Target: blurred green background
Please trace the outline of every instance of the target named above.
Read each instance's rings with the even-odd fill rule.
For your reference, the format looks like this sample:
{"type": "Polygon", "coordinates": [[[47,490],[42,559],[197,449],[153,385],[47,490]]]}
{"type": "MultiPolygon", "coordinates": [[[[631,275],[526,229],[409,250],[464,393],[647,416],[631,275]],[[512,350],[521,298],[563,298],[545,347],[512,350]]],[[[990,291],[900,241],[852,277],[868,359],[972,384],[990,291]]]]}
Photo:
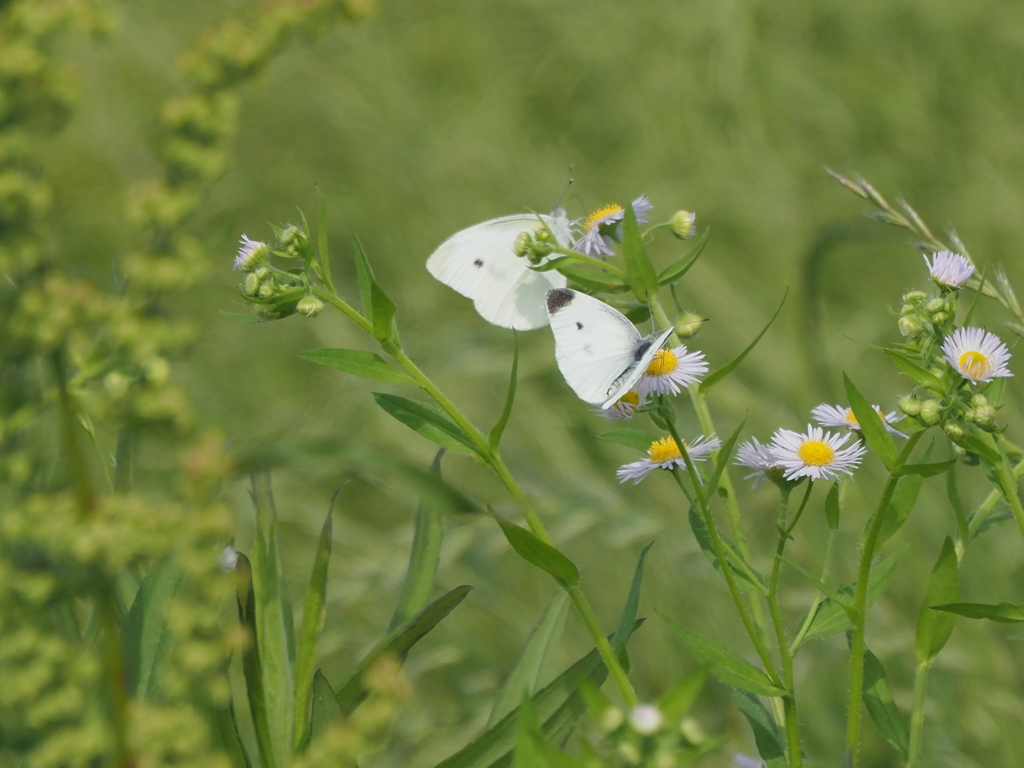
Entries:
{"type": "MultiPolygon", "coordinates": [[[[571,164],[570,216],[647,193],[659,218],[686,207],[712,232],[710,245],[684,285],[683,303],[711,320],[695,343],[716,368],[744,348],[789,289],[781,320],[734,376],[714,391],[711,405],[721,432],[730,432],[742,417],[761,440],[778,426],[799,429],[821,401],[841,402],[841,370],[849,373],[872,399],[891,409],[908,384],[867,345],[898,340],[892,309],[907,289],[926,286],[923,262],[905,233],[865,220],[866,205],[835,184],[822,169],[861,173],[891,198],[903,194],[936,229],[954,225],[981,264],[1004,264],[1015,283],[1024,276],[1017,248],[1024,230],[1024,4],[938,0],[637,2],[532,0],[385,0],[368,20],[292,46],[243,91],[241,130],[228,173],[209,187],[201,213],[190,225],[213,265],[206,283],[173,303],[201,332],[174,375],[187,385],[200,424],[221,429],[241,456],[260,451],[274,455],[276,492],[288,542],[285,562],[299,595],[332,491],[351,478],[338,503],[322,664],[332,680],[371,646],[387,625],[405,569],[416,498],[402,487],[354,472],[341,451],[363,445],[427,466],[434,448],[374,407],[370,384],[299,361],[296,352],[319,346],[373,347],[337,314],[258,325],[232,325],[220,311],[245,311],[230,267],[239,234],[269,239],[269,224],[296,221],[296,206],[315,212],[317,185],[327,199],[336,283],[355,298],[348,239],[358,231],[382,284],[397,304],[407,351],[478,424],[488,428],[500,411],[511,358],[512,334],[484,323],[465,300],[429,277],[422,263],[446,235],[487,218],[553,206],[571,164]]],[[[564,385],[554,365],[549,331],[523,334],[519,395],[503,449],[512,470],[537,501],[554,537],[584,570],[584,586],[606,627],[613,628],[639,550],[653,539],[641,615],[658,607],[688,627],[749,653],[724,589],[689,533],[682,501],[669,478],[655,475],[636,488],[616,484],[615,466],[635,458],[628,449],[592,439],[605,427],[564,385]]],[[[65,269],[103,282],[133,234],[122,213],[133,189],[159,173],[153,150],[157,106],[181,87],[172,62],[210,26],[258,7],[253,2],[142,1],[114,6],[120,27],[108,41],[71,36],[62,45],[81,94],[73,122],[45,147],[44,173],[54,182],[56,202],[49,226],[65,269]]],[[[469,582],[476,592],[412,653],[406,668],[416,690],[379,765],[431,766],[481,729],[497,690],[554,589],[548,578],[517,559],[488,519],[447,519],[438,590],[469,582]]],[[[961,622],[932,676],[925,761],[934,767],[1013,765],[1024,751],[1021,646],[1004,627],[961,622]]],[[[868,644],[886,665],[897,703],[909,710],[913,669],[913,632],[927,574],[953,522],[940,480],[929,481],[911,521],[886,548],[911,545],[893,585],[869,617],[868,644]]],[[[838,764],[844,731],[847,653],[842,636],[810,645],[797,662],[807,752],[816,762],[838,764]]],[[[984,535],[969,552],[963,576],[965,600],[1024,602],[1022,543],[1011,526],[984,535]]],[[[630,644],[640,698],[656,698],[696,664],[655,619],[630,644]]],[[[845,514],[837,581],[852,579],[858,534],[879,487],[880,469],[872,459],[860,473],[845,514]]],[[[725,765],[735,749],[753,753],[753,743],[723,689],[711,683],[698,708],[707,732],[728,731],[734,738],[709,764],[725,765]]],[[[465,458],[448,457],[443,468],[450,481],[507,515],[515,512],[496,480],[465,458]]],[[[773,490],[764,487],[741,495],[758,566],[765,567],[774,534],[773,490]]],[[[792,555],[813,571],[819,567],[826,532],[818,501],[792,542],[792,555]]],[[[245,478],[224,489],[235,502],[242,550],[252,534],[245,478]]],[[[897,765],[894,754],[867,725],[864,765],[897,765]]],[[[786,605],[794,622],[814,593],[790,571],[786,605]]],[[[573,615],[563,643],[566,664],[587,650],[587,636],[573,615]]],[[[980,473],[960,471],[966,494],[976,504],[986,490],[980,473]]],[[[651,246],[655,259],[666,265],[682,248],[668,236],[651,246]]],[[[1004,420],[1020,422],[1020,388],[1012,383],[1004,420]]],[[[160,449],[149,445],[140,460],[159,474],[160,449]]],[[[985,320],[1009,340],[993,310],[985,320]]]]}

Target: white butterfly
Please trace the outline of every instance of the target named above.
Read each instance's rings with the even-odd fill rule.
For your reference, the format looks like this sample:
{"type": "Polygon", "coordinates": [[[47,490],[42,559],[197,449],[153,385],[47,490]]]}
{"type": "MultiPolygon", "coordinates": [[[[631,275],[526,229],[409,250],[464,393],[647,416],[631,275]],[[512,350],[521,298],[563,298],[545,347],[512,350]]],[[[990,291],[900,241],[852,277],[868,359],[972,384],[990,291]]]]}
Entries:
{"type": "Polygon", "coordinates": [[[557,271],[539,272],[530,269],[528,258],[516,256],[513,249],[518,235],[540,229],[542,220],[549,227],[560,245],[567,248],[571,246],[572,240],[569,221],[563,208],[557,207],[551,215],[519,214],[489,220],[456,233],[443,242],[428,259],[426,266],[432,276],[461,294],[473,300],[475,309],[487,321],[498,326],[520,330],[533,330],[549,324],[545,306],[545,295],[549,290],[566,287],[567,279],[557,271]]]}
{"type": "Polygon", "coordinates": [[[640,378],[672,332],[671,328],[644,338],[630,320],[614,308],[590,296],[564,287],[547,292],[546,306],[555,340],[555,355],[558,366],[568,384],[582,400],[605,409],[621,398],[640,378]]]}

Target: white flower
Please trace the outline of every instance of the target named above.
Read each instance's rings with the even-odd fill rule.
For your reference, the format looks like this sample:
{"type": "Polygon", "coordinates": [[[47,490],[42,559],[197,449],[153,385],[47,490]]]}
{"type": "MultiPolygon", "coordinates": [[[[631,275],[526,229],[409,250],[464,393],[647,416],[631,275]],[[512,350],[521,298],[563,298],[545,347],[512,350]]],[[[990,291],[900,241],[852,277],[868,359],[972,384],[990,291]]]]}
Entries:
{"type": "MultiPolygon", "coordinates": [[[[621,484],[631,479],[635,485],[656,469],[671,469],[675,467],[685,468],[685,462],[677,444],[672,437],[665,437],[651,443],[647,458],[621,466],[616,474],[621,484]]],[[[710,453],[718,449],[721,443],[716,437],[706,438],[702,436],[692,443],[683,443],[691,460],[696,461],[704,460],[710,453]]]]}
{"type": "Polygon", "coordinates": [[[268,246],[263,242],[251,240],[244,234],[240,238],[241,246],[235,259],[233,269],[248,271],[258,265],[258,264],[268,251],[268,246]]]}
{"type": "Polygon", "coordinates": [[[601,417],[610,421],[628,419],[635,415],[638,410],[643,406],[638,392],[634,390],[630,390],[612,405],[605,409],[591,409],[601,417]]]}
{"type": "Polygon", "coordinates": [[[939,286],[951,289],[957,289],[963,286],[972,275],[974,271],[974,265],[963,255],[945,250],[934,253],[931,262],[926,254],[924,259],[929,269],[931,277],[939,286]]]}
{"type": "MultiPolygon", "coordinates": [[[[823,427],[844,427],[854,430],[860,431],[860,425],[851,408],[835,405],[822,404],[814,408],[811,413],[815,420],[823,427]]],[[[878,405],[871,406],[877,412],[887,431],[893,435],[905,438],[905,434],[893,428],[891,424],[901,419],[897,412],[884,413],[878,405]]]]}
{"type": "Polygon", "coordinates": [[[645,397],[651,394],[678,394],[682,388],[698,380],[707,373],[709,367],[702,352],[688,353],[685,344],[672,349],[664,349],[657,352],[638,383],[638,389],[645,397]]]}
{"type": "Polygon", "coordinates": [[[1005,367],[1011,356],[1006,346],[996,335],[979,328],[958,328],[945,339],[941,348],[948,363],[965,378],[973,383],[988,382],[997,377],[1009,377],[1014,375],[1005,367]]]}
{"type": "Polygon", "coordinates": [[[228,545],[224,549],[219,557],[218,562],[219,566],[224,572],[229,573],[236,569],[238,560],[238,554],[232,546],[228,545]]]}
{"type": "Polygon", "coordinates": [[[744,478],[748,480],[753,480],[752,487],[755,488],[768,478],[768,470],[781,470],[781,467],[770,447],[760,443],[755,437],[751,441],[740,444],[737,450],[735,464],[756,470],[744,478]]]}
{"type": "MultiPolygon", "coordinates": [[[[583,233],[575,242],[572,248],[587,255],[597,257],[615,255],[611,245],[619,236],[618,228],[624,217],[624,208],[617,204],[609,204],[595,211],[582,222],[583,233]]],[[[639,225],[648,222],[647,214],[653,207],[646,195],[642,195],[631,203],[639,225]]]]}
{"type": "Polygon", "coordinates": [[[649,704],[640,704],[633,708],[629,715],[629,722],[633,730],[638,734],[644,736],[650,736],[656,733],[663,726],[664,718],[657,706],[649,704]]]}
{"type": "Polygon", "coordinates": [[[805,476],[815,480],[824,478],[837,480],[841,474],[852,475],[852,470],[858,466],[866,450],[859,442],[847,448],[841,447],[852,437],[849,433],[842,435],[824,432],[822,428],[809,425],[805,434],[779,428],[772,437],[771,450],[777,461],[785,471],[784,478],[791,481],[805,476]]]}

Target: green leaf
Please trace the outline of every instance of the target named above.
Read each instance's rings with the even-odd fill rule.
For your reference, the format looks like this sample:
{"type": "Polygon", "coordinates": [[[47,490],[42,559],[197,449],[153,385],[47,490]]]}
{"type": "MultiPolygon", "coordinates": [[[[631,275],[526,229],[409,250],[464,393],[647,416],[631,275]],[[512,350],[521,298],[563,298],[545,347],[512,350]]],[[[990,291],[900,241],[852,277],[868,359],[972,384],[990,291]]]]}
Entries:
{"type": "Polygon", "coordinates": [[[713,386],[731,374],[743,361],[746,357],[756,346],[774,322],[785,303],[788,289],[781,302],[766,325],[754,339],[738,356],[721,368],[707,376],[700,385],[699,391],[703,394],[710,390],[713,386]]]}
{"type": "Polygon", "coordinates": [[[364,680],[364,674],[378,657],[387,654],[403,659],[413,645],[434,628],[460,604],[473,588],[464,584],[452,590],[428,606],[407,622],[392,632],[388,633],[382,641],[361,660],[349,675],[336,689],[337,700],[344,715],[349,715],[368,694],[364,680]]]}
{"type": "Polygon", "coordinates": [[[878,456],[886,468],[891,471],[896,463],[897,455],[894,443],[879,414],[861,393],[844,372],[843,379],[850,406],[868,445],[878,456]]]}
{"type": "Polygon", "coordinates": [[[514,353],[508,390],[505,404],[498,421],[493,428],[489,436],[489,443],[492,450],[497,450],[511,414],[516,392],[519,354],[518,332],[513,331],[514,343],[514,353]]]}
{"type": "Polygon", "coordinates": [[[1024,605],[1018,605],[1005,602],[997,604],[965,603],[951,603],[931,606],[932,610],[948,612],[973,619],[986,619],[1001,623],[1019,623],[1024,622],[1024,605]]]}
{"type": "Polygon", "coordinates": [[[444,512],[457,513],[479,512],[479,505],[441,477],[414,464],[398,459],[393,455],[373,450],[363,444],[356,448],[345,450],[343,454],[346,461],[377,482],[405,488],[415,495],[419,495],[423,501],[438,505],[444,512]]]}
{"type": "Polygon", "coordinates": [[[294,715],[295,687],[293,674],[294,648],[294,626],[279,556],[276,517],[268,472],[254,472],[252,494],[257,514],[256,537],[251,558],[253,591],[255,599],[255,627],[269,738],[269,753],[263,755],[268,768],[284,768],[289,762],[294,746],[294,715]]]}
{"type": "Polygon", "coordinates": [[[994,468],[999,466],[1002,461],[1002,456],[991,435],[979,430],[972,425],[968,425],[969,430],[962,438],[953,439],[955,443],[966,450],[977,454],[987,460],[994,468]]]}
{"type": "Polygon", "coordinates": [[[494,517],[511,546],[522,558],[553,576],[558,583],[564,587],[573,587],[578,586],[580,578],[578,569],[568,558],[552,546],[539,539],[530,531],[496,515],[494,517]]]}
{"type": "Polygon", "coordinates": [[[632,204],[623,205],[624,215],[622,223],[622,249],[629,283],[635,297],[644,304],[657,295],[659,284],[657,275],[643,242],[632,204]]]}
{"type": "Polygon", "coordinates": [[[373,317],[373,300],[372,287],[375,283],[375,279],[364,250],[357,236],[353,236],[353,252],[357,277],[360,288],[364,317],[370,321],[373,317]]]}
{"type": "Polygon", "coordinates": [[[344,713],[340,704],[329,683],[321,670],[317,670],[313,679],[312,693],[311,736],[312,740],[319,738],[333,723],[343,717],[344,713]]]}
{"type": "MultiPolygon", "coordinates": [[[[564,672],[551,683],[531,698],[532,703],[546,739],[556,743],[565,738],[585,708],[585,704],[578,690],[582,679],[586,679],[599,688],[607,676],[607,670],[601,660],[599,652],[594,649],[564,672]]],[[[510,768],[515,743],[518,712],[517,708],[457,753],[438,764],[435,768],[510,768]]],[[[633,631],[641,625],[639,621],[633,631]]]]}
{"type": "Polygon", "coordinates": [[[750,725],[752,730],[759,756],[769,768],[784,768],[788,765],[781,737],[775,720],[757,697],[745,691],[733,688],[731,691],[733,700],[750,725]]]}
{"type": "Polygon", "coordinates": [[[946,390],[942,381],[933,373],[915,362],[906,355],[898,350],[886,349],[885,353],[891,361],[903,370],[916,384],[925,388],[935,395],[942,396],[946,390]]]}
{"type": "Polygon", "coordinates": [[[395,305],[385,294],[377,283],[373,282],[370,288],[372,307],[373,336],[379,341],[385,341],[395,338],[396,333],[394,325],[394,320],[397,309],[395,305]]]}
{"type": "Polygon", "coordinates": [[[326,617],[325,599],[329,564],[332,545],[332,515],[333,501],[323,524],[307,590],[298,642],[295,687],[295,749],[308,739],[307,729],[310,695],[313,683],[317,645],[326,617]]]}
{"type": "Polygon", "coordinates": [[[947,536],[926,589],[924,603],[918,618],[916,633],[917,660],[919,664],[931,662],[943,648],[952,634],[956,616],[949,612],[935,611],[932,606],[954,603],[960,596],[958,564],[955,547],[951,538],[947,536]]]}
{"type": "Polygon", "coordinates": [[[558,267],[558,271],[574,283],[593,292],[615,294],[624,293],[630,290],[629,286],[619,278],[609,273],[577,264],[566,264],[558,267]]]}
{"type": "Polygon", "coordinates": [[[720,479],[732,457],[741,432],[745,425],[746,419],[745,417],[718,451],[713,471],[707,482],[707,489],[705,493],[707,498],[711,498],[718,490],[720,479]]]}
{"type": "Polygon", "coordinates": [[[825,505],[825,510],[827,523],[830,530],[834,531],[838,529],[840,514],[840,482],[834,482],[827,495],[825,505]]]}
{"type": "Polygon", "coordinates": [[[902,475],[916,475],[925,478],[935,476],[946,472],[956,466],[956,459],[947,461],[932,463],[925,463],[904,465],[900,471],[902,475]]]}
{"type": "Polygon", "coordinates": [[[597,436],[598,439],[628,446],[647,454],[653,442],[659,440],[658,436],[642,430],[630,429],[616,429],[601,434],[597,436]]]}
{"type": "Polygon", "coordinates": [[[866,710],[882,736],[889,743],[906,759],[909,749],[909,738],[906,726],[893,700],[882,664],[870,650],[865,649],[863,671],[863,690],[862,697],[866,710]]]}
{"type": "Polygon", "coordinates": [[[257,323],[261,322],[260,318],[256,315],[252,313],[235,313],[221,310],[221,315],[234,322],[245,324],[257,323]]]}
{"type": "Polygon", "coordinates": [[[299,358],[345,372],[367,380],[389,383],[415,385],[415,381],[405,373],[393,367],[378,355],[371,352],[331,348],[310,349],[299,353],[299,358]]]}
{"type": "Polygon", "coordinates": [[[707,244],[710,233],[710,228],[706,228],[686,253],[660,273],[658,280],[659,284],[664,286],[677,281],[683,277],[696,262],[707,244]]]}
{"type": "Polygon", "coordinates": [[[517,721],[516,744],[513,759],[513,768],[548,768],[548,763],[543,757],[534,736],[540,732],[540,723],[528,695],[521,702],[517,721]]]}
{"type": "MultiPolygon", "coordinates": [[[[442,507],[435,499],[428,496],[420,501],[416,514],[415,529],[407,573],[399,600],[388,628],[389,633],[408,620],[427,605],[438,566],[443,532],[441,522],[442,507]]],[[[445,451],[442,447],[436,455],[430,473],[440,479],[440,464],[445,451]]]]}
{"type": "Polygon", "coordinates": [[[507,678],[495,702],[485,727],[489,729],[516,708],[516,704],[523,701],[523,697],[532,695],[538,688],[545,668],[549,667],[557,653],[568,610],[568,594],[559,589],[538,623],[534,628],[515,666],[507,678]]]}
{"type": "Polygon", "coordinates": [[[168,557],[158,565],[144,578],[124,619],[123,638],[126,689],[136,698],[145,699],[156,693],[155,669],[170,647],[170,632],[166,625],[166,614],[181,575],[181,569],[168,557]]]}
{"type": "MultiPolygon", "coordinates": [[[[744,591],[754,591],[767,596],[767,589],[764,584],[764,577],[747,562],[731,540],[723,534],[720,535],[725,553],[737,582],[737,586],[744,591]]],[[[688,515],[688,519],[695,537],[701,549],[717,571],[722,574],[722,569],[709,531],[704,520],[695,508],[691,507],[688,515]]]]}
{"type": "Polygon", "coordinates": [[[259,652],[259,640],[257,628],[255,594],[253,586],[251,561],[243,554],[239,552],[236,566],[237,590],[237,601],[240,624],[248,630],[250,645],[242,651],[242,666],[246,684],[246,690],[259,750],[264,762],[269,766],[273,750],[259,652]]]}
{"type": "Polygon", "coordinates": [[[622,657],[627,641],[635,624],[639,608],[640,593],[643,580],[645,559],[653,543],[653,541],[643,549],[638,559],[630,589],[618,625],[611,642],[612,651],[618,659],[622,657]]]}
{"type": "Polygon", "coordinates": [[[918,498],[924,479],[922,475],[912,474],[900,478],[894,490],[879,532],[875,551],[885,542],[889,540],[902,526],[909,516],[918,498]]]}
{"type": "MultiPolygon", "coordinates": [[[[851,626],[849,617],[844,609],[830,598],[826,598],[819,604],[806,634],[801,644],[813,639],[827,637],[843,632],[851,626]]],[[[871,607],[885,591],[895,573],[896,567],[907,548],[906,546],[873,567],[870,575],[867,593],[867,607],[871,607]]],[[[852,604],[856,585],[856,581],[837,591],[836,595],[852,604]]],[[[803,617],[798,625],[803,625],[803,617]]]]}
{"type": "Polygon", "coordinates": [[[373,393],[373,397],[379,406],[390,415],[424,437],[441,446],[458,452],[475,456],[479,456],[469,436],[458,426],[428,405],[396,395],[381,393],[373,393]]]}
{"type": "Polygon", "coordinates": [[[333,282],[331,276],[328,246],[327,221],[326,207],[324,197],[318,186],[317,191],[319,206],[318,237],[318,248],[319,262],[322,272],[323,281],[329,291],[334,292],[333,282]]]}
{"type": "Polygon", "coordinates": [[[214,726],[213,730],[219,744],[227,754],[234,768],[253,768],[252,762],[239,734],[236,713],[233,701],[226,705],[218,707],[213,711],[214,726]]]}
{"type": "Polygon", "coordinates": [[[679,723],[686,716],[696,700],[706,681],[708,673],[706,669],[700,668],[689,675],[682,681],[671,689],[659,700],[658,707],[667,722],[672,723],[679,723]]]}
{"type": "Polygon", "coordinates": [[[657,610],[658,615],[696,657],[704,664],[708,665],[712,674],[722,683],[759,695],[772,696],[782,696],[786,694],[785,689],[776,686],[766,674],[739,656],[718,643],[704,639],[684,628],[657,610]]]}

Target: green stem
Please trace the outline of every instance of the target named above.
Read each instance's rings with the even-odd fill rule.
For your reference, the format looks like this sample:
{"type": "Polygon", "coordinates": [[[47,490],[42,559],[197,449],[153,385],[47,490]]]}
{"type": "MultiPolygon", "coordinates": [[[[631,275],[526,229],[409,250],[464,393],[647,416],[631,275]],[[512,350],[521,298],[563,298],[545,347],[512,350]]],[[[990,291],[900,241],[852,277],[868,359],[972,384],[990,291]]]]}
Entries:
{"type": "Polygon", "coordinates": [[[103,588],[97,609],[101,612],[104,652],[109,686],[111,723],[113,727],[115,760],[114,765],[118,768],[127,768],[134,763],[128,747],[128,697],[125,685],[123,661],[124,656],[121,635],[121,620],[116,597],[111,588],[103,588]]]}
{"type": "Polygon", "coordinates": [[[868,530],[863,543],[855,590],[852,623],[850,690],[846,746],[851,752],[853,765],[856,765],[859,747],[861,704],[863,680],[863,660],[865,649],[865,625],[868,584],[878,538],[903,465],[924,433],[919,431],[910,437],[899,455],[886,484],[875,512],[870,521],[868,530]]]}
{"type": "MultiPolygon", "coordinates": [[[[975,513],[971,516],[969,524],[969,533],[967,541],[970,541],[977,537],[980,528],[988,518],[1002,495],[999,490],[993,490],[986,498],[975,513]]],[[[1024,461],[1020,461],[1013,469],[1014,478],[1017,479],[1024,475],[1024,461]]]]}
{"type": "Polygon", "coordinates": [[[930,662],[923,662],[918,665],[915,675],[913,697],[913,702],[910,720],[909,750],[905,768],[916,768],[919,762],[923,743],[924,712],[930,667],[930,662]]]}
{"type": "Polygon", "coordinates": [[[998,475],[1003,486],[1004,494],[1020,530],[1023,537],[1024,535],[1024,510],[1017,489],[1017,477],[1015,471],[1008,471],[1007,462],[1004,460],[997,469],[998,475]]]}
{"type": "MultiPolygon", "coordinates": [[[[546,543],[553,546],[552,540],[530,500],[517,483],[497,449],[492,449],[488,437],[477,429],[417,365],[398,346],[382,344],[383,348],[395,359],[416,382],[469,437],[483,460],[498,476],[514,500],[520,505],[525,519],[532,533],[546,543]]],[[[638,701],[634,689],[611,647],[584,595],[576,588],[570,595],[623,699],[632,705],[638,701]]],[[[364,330],[372,335],[372,324],[353,308],[335,295],[327,293],[320,288],[315,288],[314,293],[337,308],[364,330]]]]}

